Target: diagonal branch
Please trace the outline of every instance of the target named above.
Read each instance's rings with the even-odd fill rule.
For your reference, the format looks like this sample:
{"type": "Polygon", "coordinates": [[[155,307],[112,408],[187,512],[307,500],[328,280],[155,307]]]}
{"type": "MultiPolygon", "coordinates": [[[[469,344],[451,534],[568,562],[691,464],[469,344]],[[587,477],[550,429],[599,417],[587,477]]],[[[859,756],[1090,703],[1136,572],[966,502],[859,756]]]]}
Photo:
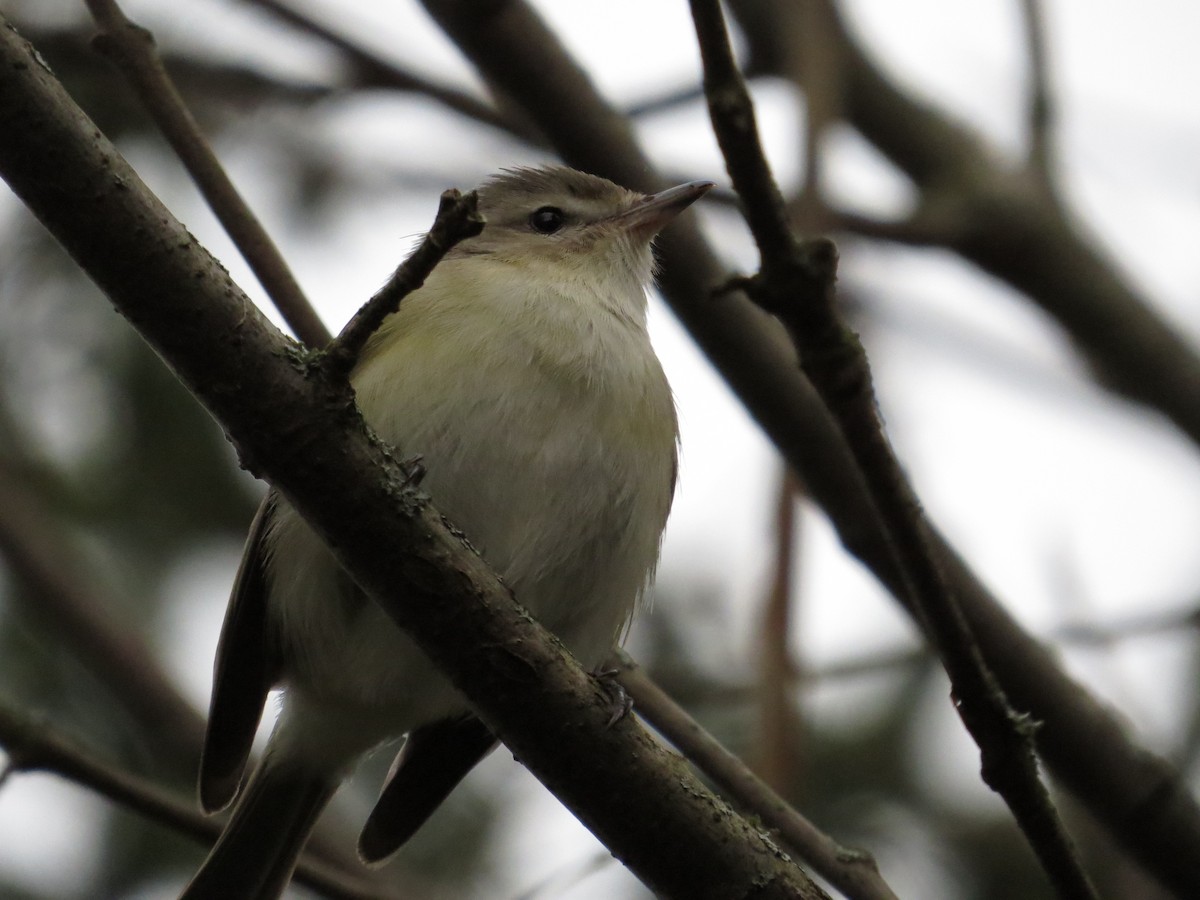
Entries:
{"type": "Polygon", "coordinates": [[[241,0],[246,4],[263,9],[289,25],[319,39],[340,52],[353,68],[360,87],[384,87],[426,96],[448,109],[478,123],[503,131],[518,139],[538,146],[544,140],[526,123],[500,113],[491,105],[454,88],[434,82],[381,57],[301,11],[280,0],[241,0]]]}
{"type": "Polygon", "coordinates": [[[178,693],[148,647],[133,633],[123,629],[110,616],[105,616],[94,586],[85,587],[76,576],[79,568],[53,530],[45,510],[40,509],[31,496],[13,483],[10,473],[0,471],[0,551],[12,572],[27,586],[37,607],[30,612],[53,622],[57,633],[69,648],[121,701],[149,739],[161,742],[163,757],[176,765],[191,765],[201,745],[204,722],[196,710],[178,693]]]}
{"type": "Polygon", "coordinates": [[[896,900],[895,894],[881,876],[874,859],[864,851],[843,847],[798,812],[678,705],[626,654],[618,652],[616,659],[621,682],[634,700],[638,714],[644,718],[743,809],[779,832],[781,838],[818,873],[851,900],[896,900]]]}
{"type": "Polygon", "coordinates": [[[897,558],[908,594],[949,675],[958,712],[981,751],[983,780],[1004,799],[1061,897],[1090,899],[1096,897],[1038,774],[1029,721],[1015,713],[981,655],[970,626],[933,555],[927,522],[882,428],[865,351],[836,308],[836,252],[831,242],[819,240],[801,244],[795,239],[759,139],[753,104],[734,59],[719,0],[690,0],[704,66],[704,83],[714,129],[762,259],[762,271],[747,285],[752,298],[783,321],[796,344],[802,367],[837,420],[862,473],[897,558]]]}
{"type": "Polygon", "coordinates": [[[275,244],[229,178],[173,84],[154,47],[152,34],[126,18],[114,0],[85,0],[102,31],[94,43],[120,67],[206,200],[279,311],[297,336],[312,347],[325,346],[331,335],[309,302],[275,244]]]}
{"type": "MultiPolygon", "coordinates": [[[[0,782],[14,772],[50,772],[80,785],[141,816],[195,840],[205,846],[211,846],[220,835],[222,823],[217,819],[206,816],[154,783],[120,770],[96,759],[48,723],[28,716],[0,700],[0,743],[9,758],[0,782]]],[[[325,864],[307,858],[301,860],[296,873],[296,880],[331,898],[350,900],[399,900],[400,895],[349,877],[325,864]]]]}
{"type": "Polygon", "coordinates": [[[346,379],[368,340],[388,315],[396,311],[403,298],[421,286],[434,268],[455,244],[482,231],[485,223],[477,208],[477,197],[473,191],[465,196],[456,190],[447,190],[442,194],[434,223],[417,248],[396,270],[385,285],[358,310],[327,349],[325,361],[330,377],[346,379]]]}

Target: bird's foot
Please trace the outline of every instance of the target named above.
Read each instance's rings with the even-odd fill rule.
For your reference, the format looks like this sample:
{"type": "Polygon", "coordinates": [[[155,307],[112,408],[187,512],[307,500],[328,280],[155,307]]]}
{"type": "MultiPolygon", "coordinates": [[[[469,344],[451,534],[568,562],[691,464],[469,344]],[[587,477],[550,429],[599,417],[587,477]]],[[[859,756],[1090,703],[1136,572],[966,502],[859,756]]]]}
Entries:
{"type": "Polygon", "coordinates": [[[634,704],[633,700],[624,687],[617,679],[621,671],[617,669],[606,669],[594,673],[594,677],[611,702],[612,706],[612,713],[605,726],[606,729],[610,728],[626,717],[632,711],[634,704]]]}
{"type": "Polygon", "coordinates": [[[406,486],[413,487],[418,487],[423,480],[427,472],[423,462],[423,456],[418,454],[401,460],[399,464],[404,476],[406,486]]]}

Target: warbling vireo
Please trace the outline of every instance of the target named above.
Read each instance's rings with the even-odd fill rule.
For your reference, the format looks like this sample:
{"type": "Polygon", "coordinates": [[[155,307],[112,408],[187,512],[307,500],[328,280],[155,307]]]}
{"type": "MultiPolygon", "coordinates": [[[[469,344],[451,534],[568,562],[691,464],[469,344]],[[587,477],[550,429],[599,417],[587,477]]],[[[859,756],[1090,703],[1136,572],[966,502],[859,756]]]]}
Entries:
{"type": "MultiPolygon", "coordinates": [[[[458,245],[370,339],[351,377],[366,422],[405,454],[420,454],[427,474],[422,485],[513,590],[518,601],[558,636],[585,667],[596,668],[614,648],[654,570],[675,483],[677,427],[671,391],[647,335],[645,289],[653,277],[651,239],[713,184],[692,182],[647,197],[566,167],[506,170],[479,188],[479,207],[487,222],[481,234],[458,245]]],[[[200,782],[201,803],[212,812],[239,798],[228,827],[183,895],[190,898],[269,898],[281,894],[318,814],[361,754],[389,738],[409,736],[359,842],[363,859],[377,861],[397,850],[496,741],[418,647],[357,589],[320,540],[283,498],[271,492],[252,527],[221,634],[200,782]],[[268,691],[283,685],[282,709],[261,763],[243,790],[239,786],[268,691]]]]}

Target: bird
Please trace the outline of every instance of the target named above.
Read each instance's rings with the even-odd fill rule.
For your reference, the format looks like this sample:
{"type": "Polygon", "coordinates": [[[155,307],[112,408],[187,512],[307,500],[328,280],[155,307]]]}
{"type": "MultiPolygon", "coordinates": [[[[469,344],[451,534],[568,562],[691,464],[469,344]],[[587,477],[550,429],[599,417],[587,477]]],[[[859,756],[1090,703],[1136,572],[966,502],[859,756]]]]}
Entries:
{"type": "MultiPolygon", "coordinates": [[[[648,195],[562,165],[502,169],[476,189],[484,229],[451,249],[419,289],[408,295],[368,340],[349,377],[365,422],[406,457],[419,455],[423,489],[513,591],[517,601],[563,642],[585,668],[595,672],[618,644],[652,579],[675,488],[679,437],[673,394],[647,332],[647,292],[656,272],[651,242],[661,229],[714,186],[697,180],[648,195]]],[[[212,813],[237,801],[221,836],[181,896],[187,900],[278,897],[285,889],[318,815],[361,757],[387,741],[406,736],[386,785],[359,838],[359,856],[368,864],[386,859],[404,843],[497,741],[446,677],[351,579],[321,540],[280,493],[270,488],[251,526],[219,639],[199,781],[201,806],[212,813]],[[270,690],[283,687],[279,713],[260,762],[246,779],[250,750],[270,690]]]]}

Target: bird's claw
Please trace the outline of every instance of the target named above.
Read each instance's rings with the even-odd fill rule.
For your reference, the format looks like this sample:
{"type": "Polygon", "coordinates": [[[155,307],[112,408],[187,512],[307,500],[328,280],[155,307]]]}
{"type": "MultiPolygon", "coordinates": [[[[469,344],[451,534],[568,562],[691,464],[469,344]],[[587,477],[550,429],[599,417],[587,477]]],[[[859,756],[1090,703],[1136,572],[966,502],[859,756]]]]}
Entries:
{"type": "Polygon", "coordinates": [[[634,704],[633,700],[624,687],[617,679],[620,673],[619,669],[608,669],[595,672],[595,678],[612,703],[612,713],[605,726],[606,731],[626,717],[632,711],[634,704]]]}
{"type": "Polygon", "coordinates": [[[406,486],[414,487],[418,487],[424,478],[427,472],[426,468],[423,463],[423,456],[418,454],[401,460],[399,465],[404,476],[406,486]]]}

